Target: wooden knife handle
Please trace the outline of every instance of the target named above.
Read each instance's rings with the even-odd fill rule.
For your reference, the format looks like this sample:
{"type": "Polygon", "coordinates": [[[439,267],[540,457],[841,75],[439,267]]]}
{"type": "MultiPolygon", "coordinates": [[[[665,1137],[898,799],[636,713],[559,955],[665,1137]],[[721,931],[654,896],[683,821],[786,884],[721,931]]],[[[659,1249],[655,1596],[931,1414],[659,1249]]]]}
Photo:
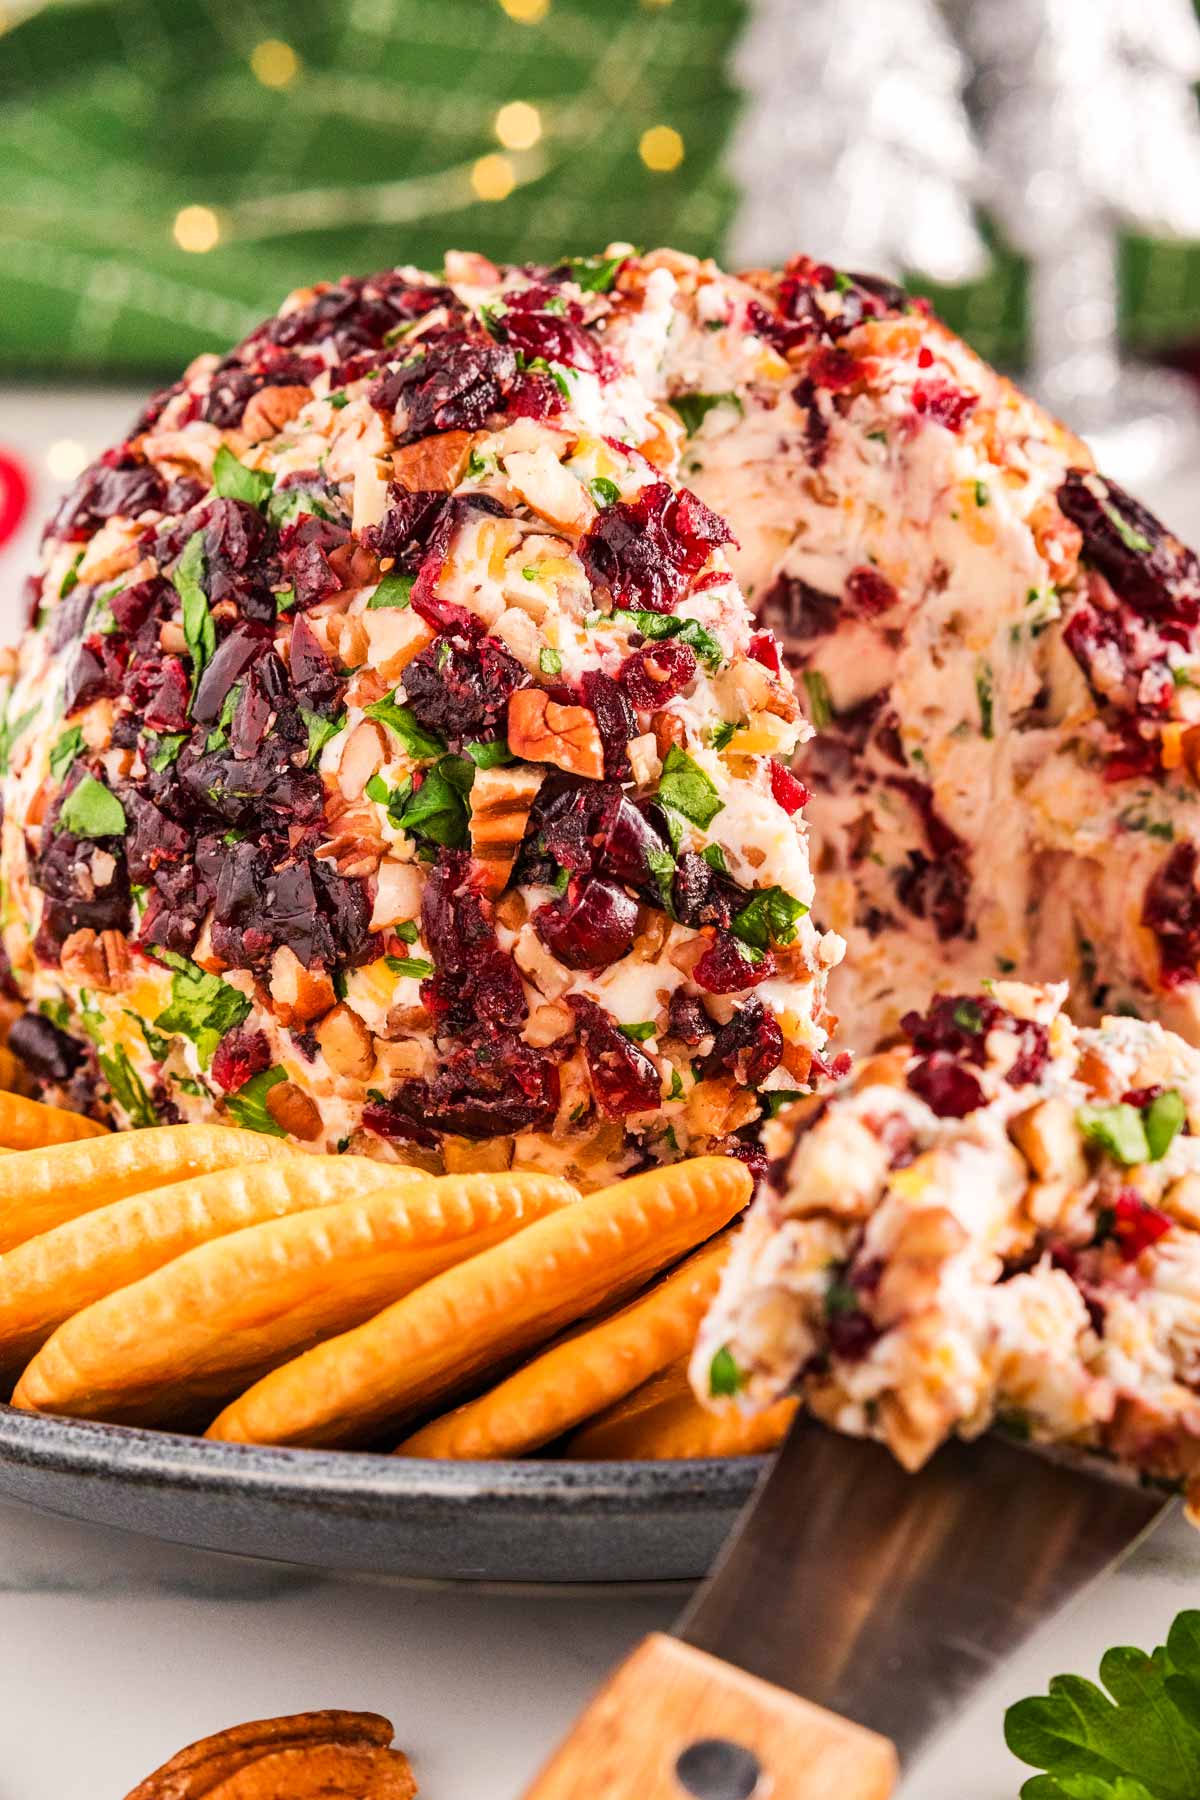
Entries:
{"type": "Polygon", "coordinates": [[[899,1771],[891,1742],[668,1635],[650,1635],[614,1674],[526,1794],[526,1800],[752,1800],[889,1800],[899,1771]]]}

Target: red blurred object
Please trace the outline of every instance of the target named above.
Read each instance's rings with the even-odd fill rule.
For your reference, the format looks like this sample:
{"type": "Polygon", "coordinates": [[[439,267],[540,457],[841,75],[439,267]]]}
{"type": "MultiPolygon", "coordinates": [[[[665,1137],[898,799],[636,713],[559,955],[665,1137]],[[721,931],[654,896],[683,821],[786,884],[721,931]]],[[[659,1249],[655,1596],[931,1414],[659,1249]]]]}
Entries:
{"type": "Polygon", "coordinates": [[[14,536],[24,517],[31,499],[31,483],[23,465],[8,451],[0,449],[0,547],[14,536]]]}

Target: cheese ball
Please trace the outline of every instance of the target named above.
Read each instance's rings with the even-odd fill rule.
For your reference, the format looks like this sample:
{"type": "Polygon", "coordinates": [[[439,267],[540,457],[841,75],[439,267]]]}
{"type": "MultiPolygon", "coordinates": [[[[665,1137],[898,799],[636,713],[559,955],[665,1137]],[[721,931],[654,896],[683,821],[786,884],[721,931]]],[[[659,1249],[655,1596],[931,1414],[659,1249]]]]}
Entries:
{"type": "Polygon", "coordinates": [[[1140,1473],[1186,1487],[1195,1506],[1200,1500],[1200,1052],[1157,1024],[1119,1017],[1076,1029],[1062,1012],[1066,989],[997,982],[986,990],[946,995],[906,1017],[898,1045],[866,1061],[831,1098],[801,1102],[766,1128],[773,1175],[747,1216],[692,1361],[693,1384],[705,1405],[756,1413],[794,1389],[815,1415],[841,1431],[884,1441],[907,1467],[917,1468],[948,1435],[972,1437],[995,1425],[1026,1439],[1099,1452],[1140,1473]]]}
{"type": "Polygon", "coordinates": [[[829,990],[846,1045],[869,1050],[933,990],[1008,974],[1071,982],[1071,1009],[1080,1020],[1123,1009],[1160,1020],[1200,1044],[1200,562],[1147,509],[1097,472],[1086,448],[895,285],[797,258],[782,274],[731,275],[673,252],[659,252],[621,271],[632,309],[615,326],[650,388],[670,401],[688,432],[679,474],[738,534],[732,564],[757,615],[783,637],[816,738],[802,753],[823,922],[846,937],[849,951],[829,990]]]}
{"type": "Polygon", "coordinates": [[[826,1052],[825,983],[843,945],[817,929],[801,811],[807,792],[789,767],[806,727],[771,631],[755,625],[729,567],[732,529],[676,477],[685,431],[644,382],[636,354],[637,271],[623,255],[508,271],[461,253],[437,277],[406,268],[299,292],[228,357],[201,357],[73,487],[50,522],[29,592],[30,624],[12,669],[4,732],[3,913],[14,1048],[54,1098],[125,1126],[217,1117],[327,1151],[349,1149],[441,1168],[554,1167],[587,1184],[701,1150],[724,1149],[761,1167],[758,1126],[778,1106],[845,1064],[826,1052]]]}

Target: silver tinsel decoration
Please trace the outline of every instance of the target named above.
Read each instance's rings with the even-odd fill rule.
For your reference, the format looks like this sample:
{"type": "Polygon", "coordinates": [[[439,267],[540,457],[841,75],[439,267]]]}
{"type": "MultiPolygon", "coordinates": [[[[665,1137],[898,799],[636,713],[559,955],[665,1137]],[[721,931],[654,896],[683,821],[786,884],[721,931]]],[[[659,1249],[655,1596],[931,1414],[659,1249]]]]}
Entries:
{"type": "Polygon", "coordinates": [[[1200,32],[1191,0],[948,0],[948,10],[978,71],[970,94],[983,155],[981,197],[1009,241],[1029,259],[1030,380],[1039,397],[1078,428],[1098,438],[1100,451],[1133,478],[1182,455],[1195,430],[1197,413],[1190,391],[1167,375],[1122,364],[1119,335],[1118,254],[1121,228],[1163,238],[1200,238],[1200,118],[1191,84],[1200,77],[1200,32]]]}
{"type": "Polygon", "coordinates": [[[917,269],[948,284],[967,281],[984,273],[988,257],[972,217],[971,192],[979,169],[960,95],[966,71],[933,0],[757,0],[733,73],[747,98],[729,161],[744,197],[731,239],[732,256],[742,264],[777,262],[798,250],[852,268],[889,272],[917,269]]]}

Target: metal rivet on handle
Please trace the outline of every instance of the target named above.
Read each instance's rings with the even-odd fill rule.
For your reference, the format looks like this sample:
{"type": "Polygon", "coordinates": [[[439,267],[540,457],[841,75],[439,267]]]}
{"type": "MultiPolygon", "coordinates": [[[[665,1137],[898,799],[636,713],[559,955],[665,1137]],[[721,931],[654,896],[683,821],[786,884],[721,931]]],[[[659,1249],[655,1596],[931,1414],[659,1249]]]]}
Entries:
{"type": "Polygon", "coordinates": [[[750,1800],[758,1788],[762,1774],[762,1767],[756,1755],[744,1746],[728,1740],[715,1738],[693,1742],[678,1757],[675,1767],[676,1780],[696,1800],[750,1800]]]}

